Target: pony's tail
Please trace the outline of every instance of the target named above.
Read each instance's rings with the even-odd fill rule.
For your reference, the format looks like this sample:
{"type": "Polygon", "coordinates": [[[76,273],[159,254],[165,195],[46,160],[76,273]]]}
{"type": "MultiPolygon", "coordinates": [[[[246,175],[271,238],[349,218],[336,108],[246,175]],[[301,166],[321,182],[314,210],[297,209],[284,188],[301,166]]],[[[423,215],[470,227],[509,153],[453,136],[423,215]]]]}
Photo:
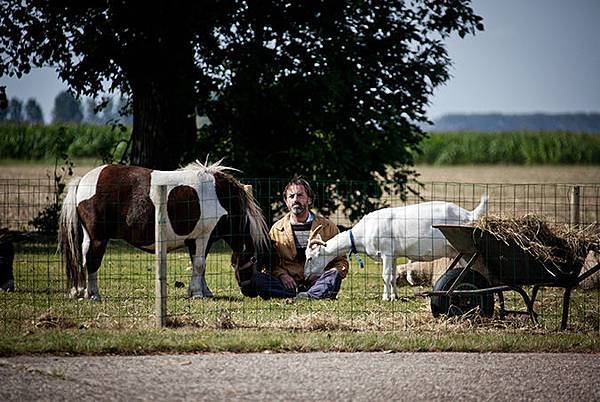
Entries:
{"type": "Polygon", "coordinates": [[[471,210],[471,222],[475,222],[477,220],[487,212],[488,196],[488,195],[484,193],[481,198],[480,203],[472,212],[471,210]]]}
{"type": "Polygon", "coordinates": [[[84,282],[84,274],[79,268],[82,264],[82,251],[81,246],[83,234],[77,212],[76,193],[81,177],[75,177],[69,182],[67,194],[63,202],[60,214],[59,221],[58,240],[59,250],[62,256],[62,261],[65,266],[67,282],[67,289],[73,288],[78,289],[84,282]]]}

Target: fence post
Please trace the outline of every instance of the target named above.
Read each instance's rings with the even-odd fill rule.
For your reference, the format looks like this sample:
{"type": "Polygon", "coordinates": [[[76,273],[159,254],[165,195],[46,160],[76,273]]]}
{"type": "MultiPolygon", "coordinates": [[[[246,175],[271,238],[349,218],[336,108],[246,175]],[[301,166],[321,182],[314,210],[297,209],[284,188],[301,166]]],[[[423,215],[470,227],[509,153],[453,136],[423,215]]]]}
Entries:
{"type": "Polygon", "coordinates": [[[155,276],[155,305],[156,327],[162,327],[166,326],[167,305],[166,270],[167,266],[167,249],[165,227],[166,229],[166,196],[167,190],[166,185],[157,185],[158,203],[155,210],[155,259],[156,263],[155,276]]]}
{"type": "Polygon", "coordinates": [[[570,226],[574,227],[580,223],[580,198],[581,188],[582,187],[578,186],[571,187],[569,196],[570,202],[570,226]]]}

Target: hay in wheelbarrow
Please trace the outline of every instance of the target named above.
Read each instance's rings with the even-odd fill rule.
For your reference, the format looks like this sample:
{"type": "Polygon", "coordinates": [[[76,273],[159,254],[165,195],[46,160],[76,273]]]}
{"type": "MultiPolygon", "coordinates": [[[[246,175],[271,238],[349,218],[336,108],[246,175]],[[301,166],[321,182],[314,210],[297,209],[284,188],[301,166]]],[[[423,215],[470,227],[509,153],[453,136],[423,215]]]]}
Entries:
{"type": "Polygon", "coordinates": [[[498,239],[508,244],[515,243],[534,258],[545,264],[551,264],[557,267],[562,267],[566,265],[582,265],[589,252],[600,250],[600,228],[599,224],[577,227],[572,227],[568,225],[550,225],[541,217],[533,214],[529,214],[521,217],[509,218],[503,218],[491,215],[482,218],[475,222],[475,226],[488,232],[498,239]]]}

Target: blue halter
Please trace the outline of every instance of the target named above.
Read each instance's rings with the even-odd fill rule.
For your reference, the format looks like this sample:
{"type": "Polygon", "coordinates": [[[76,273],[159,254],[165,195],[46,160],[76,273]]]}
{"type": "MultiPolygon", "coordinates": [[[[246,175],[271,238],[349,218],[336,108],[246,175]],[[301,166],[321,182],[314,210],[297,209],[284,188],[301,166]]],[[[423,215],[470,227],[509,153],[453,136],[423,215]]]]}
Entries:
{"type": "Polygon", "coordinates": [[[364,263],[361,258],[358,252],[357,251],[352,230],[350,230],[352,229],[348,230],[351,246],[348,257],[350,258],[353,254],[354,254],[361,269],[365,268],[364,267],[364,263]]]}

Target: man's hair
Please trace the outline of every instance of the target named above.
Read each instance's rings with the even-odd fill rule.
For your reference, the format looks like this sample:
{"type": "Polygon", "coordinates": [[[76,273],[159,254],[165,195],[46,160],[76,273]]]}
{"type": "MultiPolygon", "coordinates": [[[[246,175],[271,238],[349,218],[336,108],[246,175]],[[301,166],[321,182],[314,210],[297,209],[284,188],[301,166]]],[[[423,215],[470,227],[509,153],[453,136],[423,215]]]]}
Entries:
{"type": "Polygon", "coordinates": [[[308,198],[310,198],[313,202],[314,200],[314,195],[311,187],[307,180],[306,180],[301,176],[297,174],[294,174],[294,175],[290,180],[284,189],[283,194],[284,201],[285,201],[289,187],[293,185],[299,185],[303,186],[306,192],[308,198]]]}

